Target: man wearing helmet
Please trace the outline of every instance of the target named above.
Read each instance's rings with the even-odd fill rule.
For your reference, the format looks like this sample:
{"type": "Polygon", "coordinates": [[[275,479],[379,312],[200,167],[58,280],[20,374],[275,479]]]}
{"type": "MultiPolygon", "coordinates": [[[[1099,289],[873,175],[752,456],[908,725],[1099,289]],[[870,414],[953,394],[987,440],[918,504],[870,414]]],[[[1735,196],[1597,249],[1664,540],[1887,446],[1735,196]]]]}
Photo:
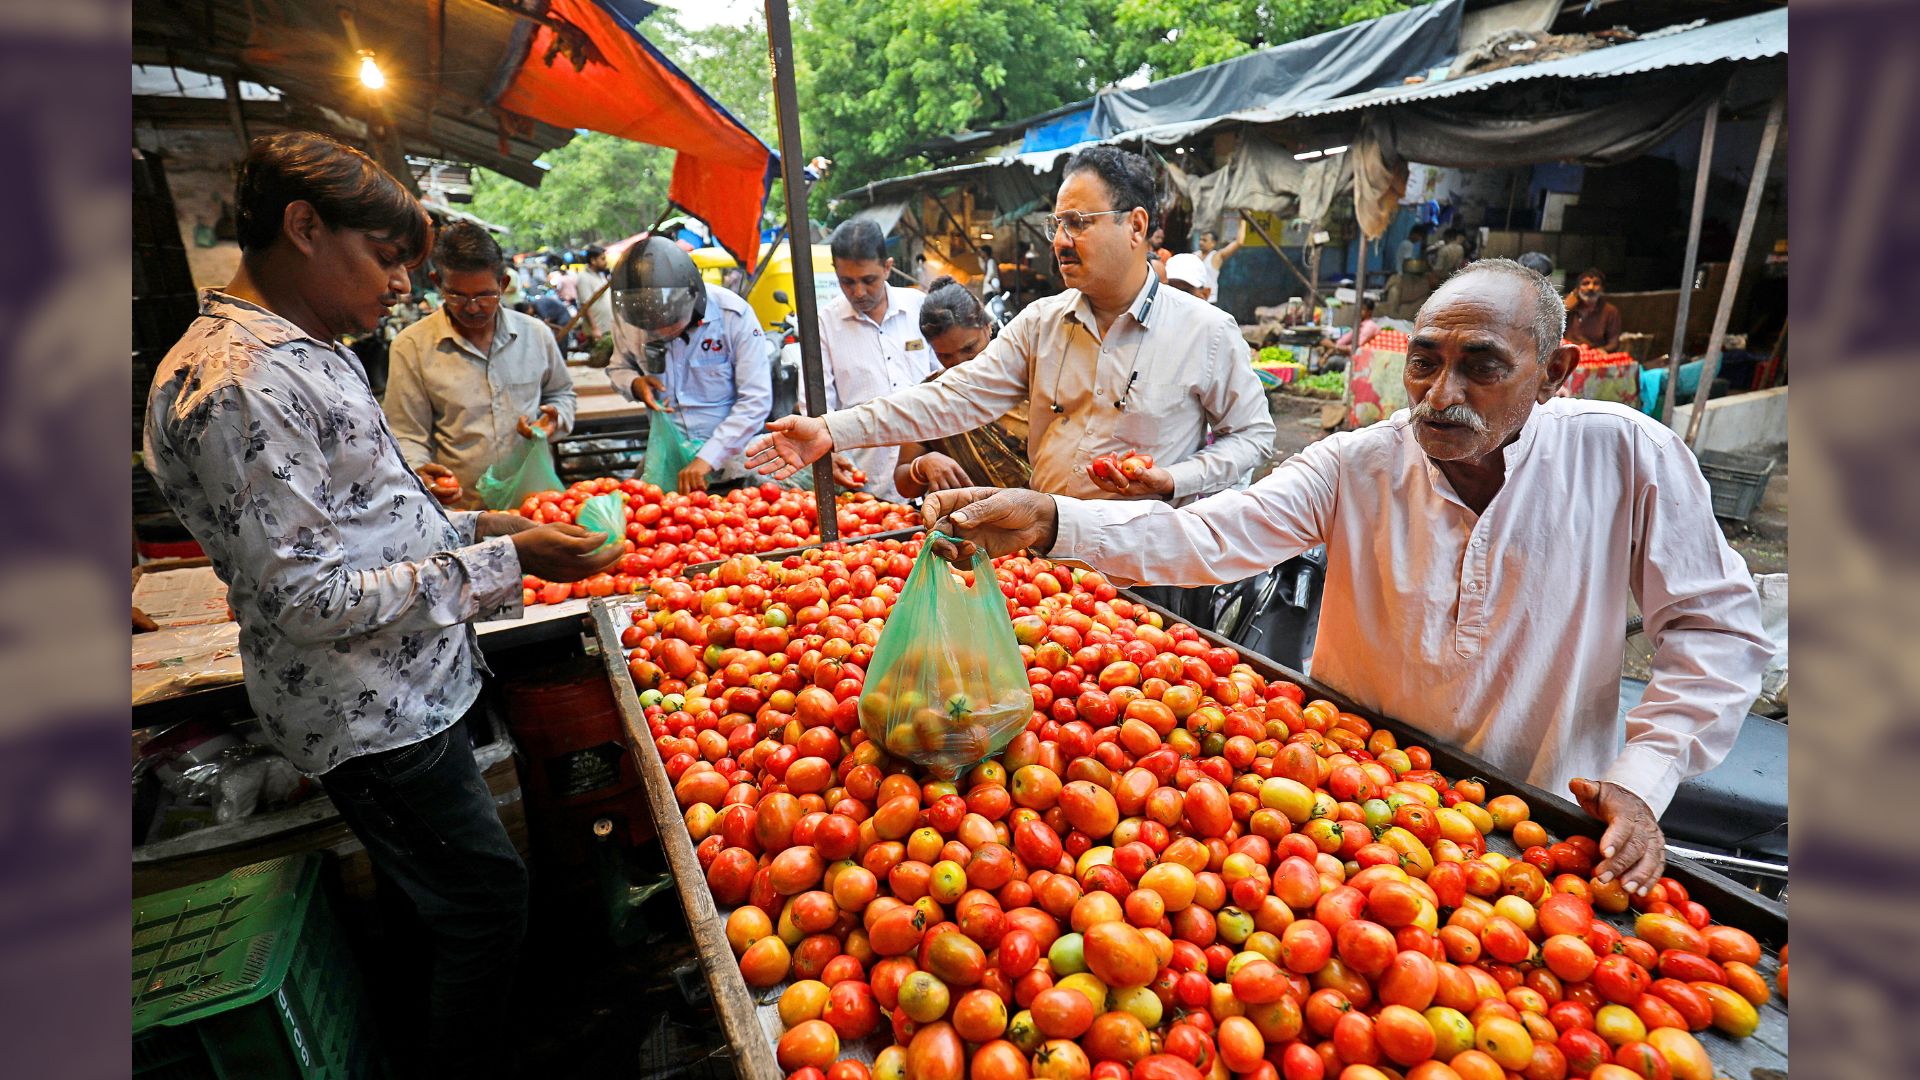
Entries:
{"type": "Polygon", "coordinates": [[[677,487],[680,492],[706,491],[712,471],[727,482],[745,474],[738,459],[747,441],[762,429],[772,406],[771,371],[763,332],[749,305],[735,293],[704,281],[687,252],[666,237],[650,237],[625,251],[611,270],[615,350],[607,373],[615,390],[627,399],[642,401],[659,415],[655,419],[680,424],[688,439],[700,445],[692,462],[679,474],[677,487]]]}

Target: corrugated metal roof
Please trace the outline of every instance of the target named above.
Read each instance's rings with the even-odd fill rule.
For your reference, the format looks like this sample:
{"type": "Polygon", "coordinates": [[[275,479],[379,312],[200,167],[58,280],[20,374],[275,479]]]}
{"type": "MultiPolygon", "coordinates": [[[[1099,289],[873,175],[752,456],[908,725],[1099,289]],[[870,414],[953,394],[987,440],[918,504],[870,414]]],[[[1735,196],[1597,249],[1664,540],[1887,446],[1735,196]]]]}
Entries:
{"type": "Polygon", "coordinates": [[[1756,60],[1788,54],[1788,12],[1783,8],[1683,32],[1642,39],[1541,63],[1516,66],[1438,82],[1372,90],[1289,112],[1291,117],[1315,117],[1360,109],[1458,96],[1518,82],[1545,78],[1590,79],[1623,76],[1676,67],[1756,60]]]}

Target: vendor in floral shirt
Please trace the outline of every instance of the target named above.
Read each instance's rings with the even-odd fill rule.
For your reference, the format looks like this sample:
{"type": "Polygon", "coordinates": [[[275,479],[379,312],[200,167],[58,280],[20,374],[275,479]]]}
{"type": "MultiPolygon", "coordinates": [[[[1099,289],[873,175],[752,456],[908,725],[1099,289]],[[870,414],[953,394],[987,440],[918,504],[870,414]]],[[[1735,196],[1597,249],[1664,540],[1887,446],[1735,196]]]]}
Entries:
{"type": "Polygon", "coordinates": [[[148,404],[145,456],[163,494],[228,584],[250,700],[273,744],[303,771],[316,775],[379,869],[414,902],[433,939],[433,988],[427,1006],[427,1058],[438,1075],[480,1076],[498,1068],[497,1023],[526,919],[526,873],[493,808],[461,720],[477,700],[483,667],[470,620],[519,616],[524,573],[572,581],[597,573],[622,551],[574,525],[537,526],[512,514],[445,512],[401,456],[356,355],[339,343],[341,335],[368,332],[409,287],[408,271],[429,249],[430,222],[413,197],[365,154],[320,135],[289,133],[257,138],[241,168],[236,199],[242,266],[226,289],[205,292],[200,315],[158,369],[148,404]]]}

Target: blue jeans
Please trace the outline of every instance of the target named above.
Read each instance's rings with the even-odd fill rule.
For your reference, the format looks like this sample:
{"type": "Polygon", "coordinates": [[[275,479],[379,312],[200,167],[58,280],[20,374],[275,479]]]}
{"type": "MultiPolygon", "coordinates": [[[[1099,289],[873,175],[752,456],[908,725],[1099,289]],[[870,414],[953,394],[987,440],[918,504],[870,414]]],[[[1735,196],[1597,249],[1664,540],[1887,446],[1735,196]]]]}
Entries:
{"type": "Polygon", "coordinates": [[[365,846],[377,871],[409,898],[432,939],[432,981],[427,1010],[427,1059],[436,1075],[493,1076],[500,1067],[499,1037],[518,952],[528,921],[528,875],[502,824],[473,755],[465,721],[407,747],[349,760],[322,776],[321,783],[345,821],[365,846]]]}

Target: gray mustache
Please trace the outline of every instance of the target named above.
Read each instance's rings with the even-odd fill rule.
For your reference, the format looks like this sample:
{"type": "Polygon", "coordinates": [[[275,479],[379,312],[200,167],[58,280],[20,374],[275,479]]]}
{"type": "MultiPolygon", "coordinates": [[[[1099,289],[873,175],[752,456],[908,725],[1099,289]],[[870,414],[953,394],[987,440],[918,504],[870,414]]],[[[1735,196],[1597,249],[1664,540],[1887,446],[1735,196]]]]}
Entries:
{"type": "Polygon", "coordinates": [[[1464,404],[1455,404],[1442,409],[1434,409],[1429,403],[1422,401],[1411,409],[1411,418],[1416,421],[1426,420],[1463,425],[1471,428],[1475,433],[1483,434],[1490,430],[1488,423],[1476,412],[1464,404]]]}

